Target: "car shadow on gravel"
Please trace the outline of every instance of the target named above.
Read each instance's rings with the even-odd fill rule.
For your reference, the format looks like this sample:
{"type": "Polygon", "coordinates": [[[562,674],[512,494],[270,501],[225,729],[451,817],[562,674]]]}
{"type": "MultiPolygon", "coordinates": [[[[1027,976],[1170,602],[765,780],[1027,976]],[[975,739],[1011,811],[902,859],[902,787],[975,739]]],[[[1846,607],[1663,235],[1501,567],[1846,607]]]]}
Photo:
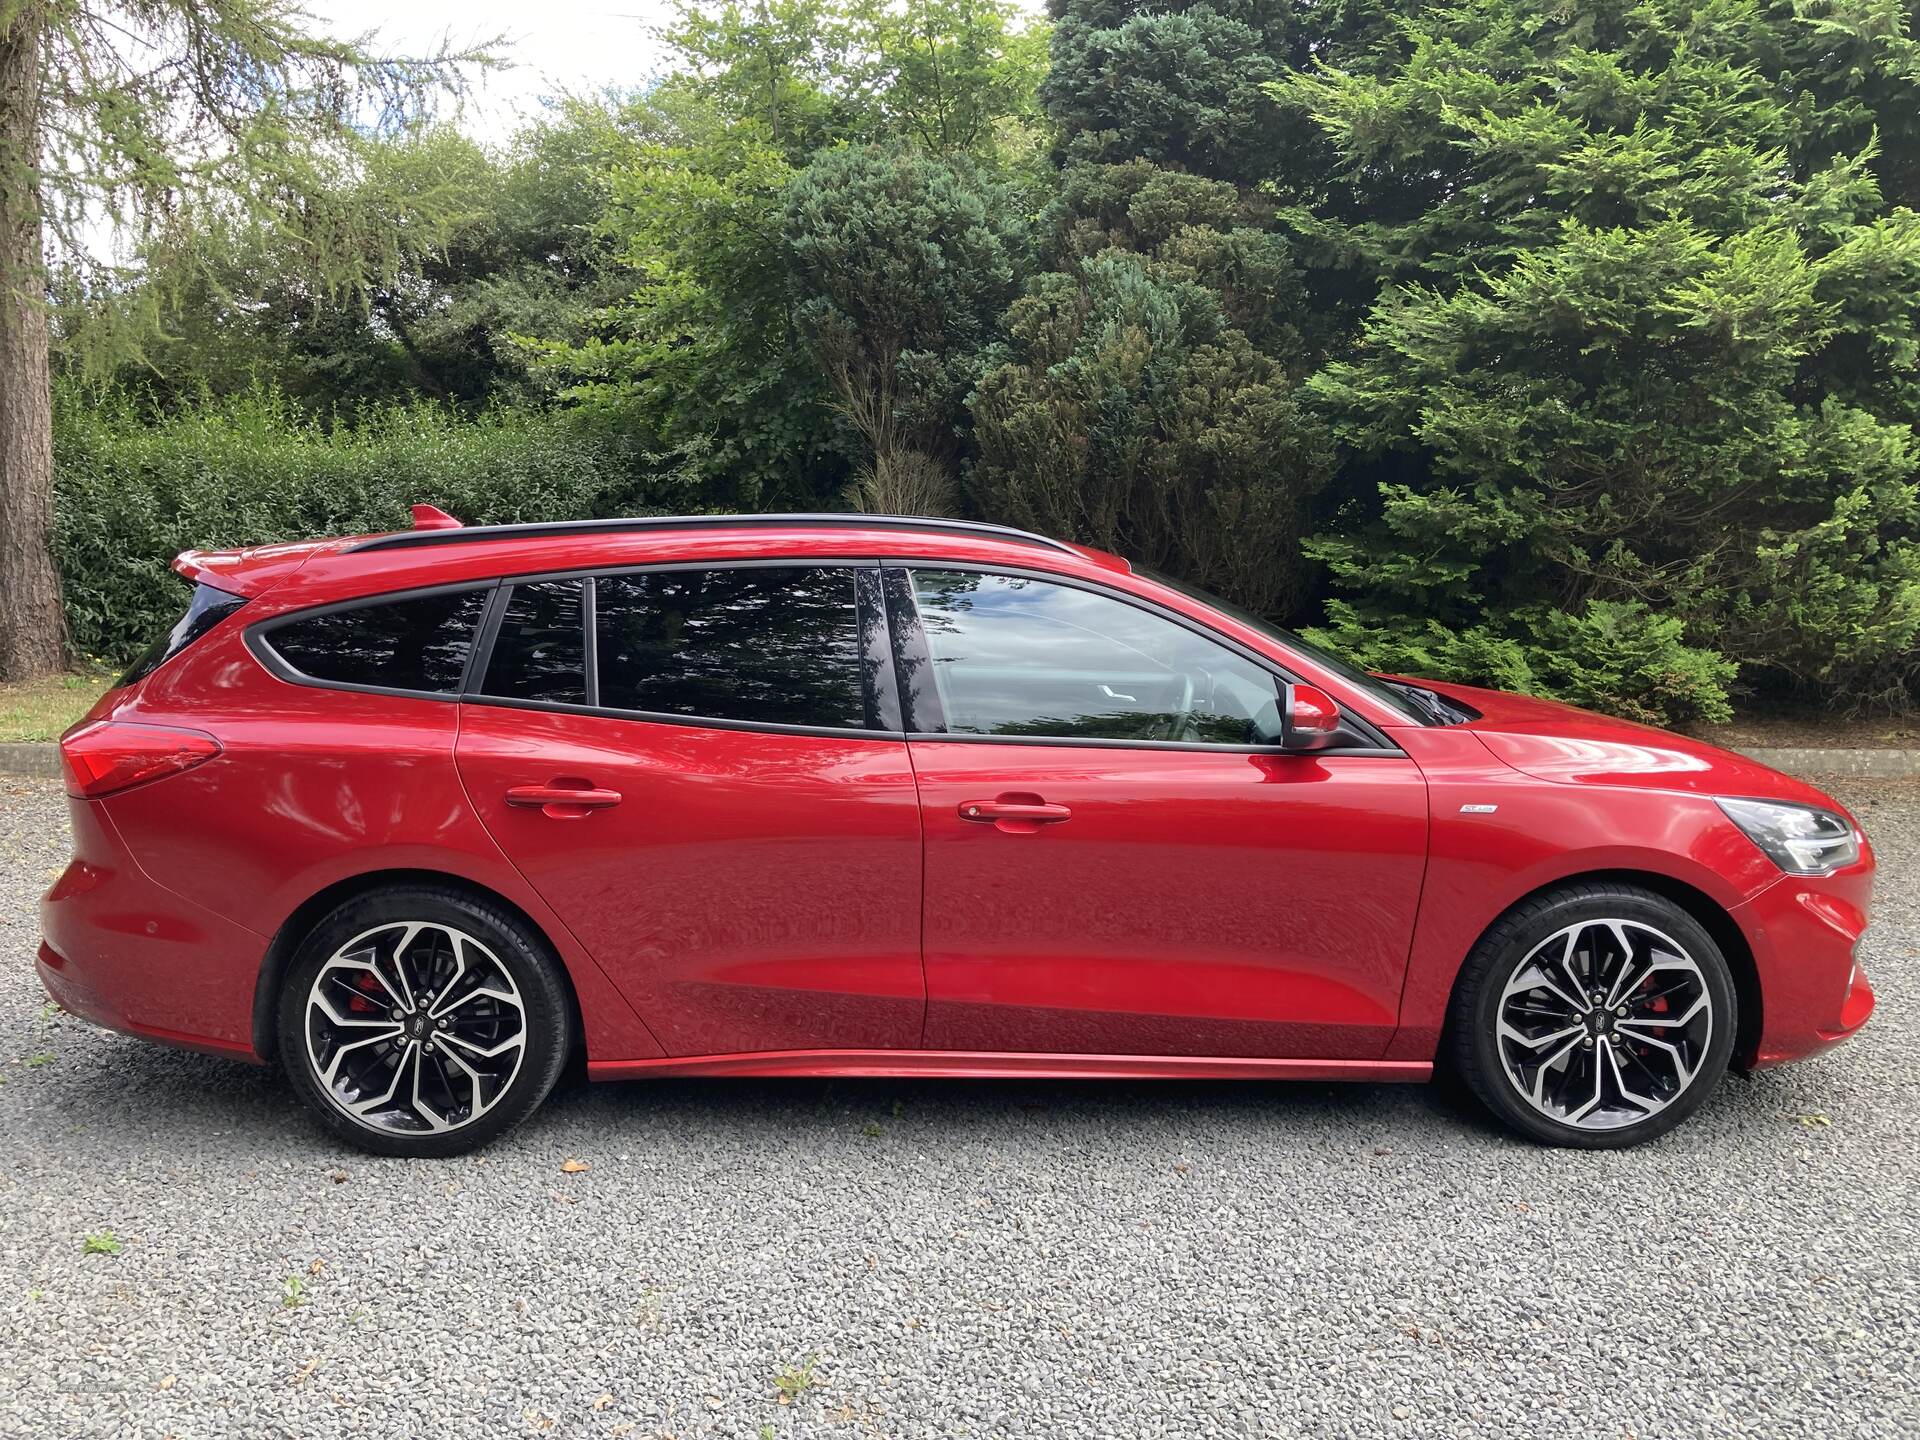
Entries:
{"type": "MultiPolygon", "coordinates": [[[[1266,1143],[1373,1143],[1422,1137],[1424,1144],[1522,1145],[1444,1074],[1435,1083],[1410,1085],[1233,1080],[1210,1081],[698,1078],[563,1084],[524,1128],[492,1148],[529,1144],[641,1146],[667,1138],[680,1145],[726,1140],[773,1142],[801,1133],[875,1139],[909,1132],[921,1141],[993,1140],[1079,1131],[1108,1143],[1180,1134],[1257,1133],[1266,1143]]],[[[58,1064],[36,1072],[37,1103],[49,1108],[63,1127],[91,1132],[96,1143],[120,1132],[135,1145],[193,1130],[219,1132],[277,1145],[293,1140],[331,1147],[277,1070],[158,1046],[86,1027],[63,1038],[58,1064]]],[[[1789,1090],[1774,1072],[1729,1077],[1700,1117],[1712,1128],[1773,1121],[1789,1107],[1789,1090]]]]}

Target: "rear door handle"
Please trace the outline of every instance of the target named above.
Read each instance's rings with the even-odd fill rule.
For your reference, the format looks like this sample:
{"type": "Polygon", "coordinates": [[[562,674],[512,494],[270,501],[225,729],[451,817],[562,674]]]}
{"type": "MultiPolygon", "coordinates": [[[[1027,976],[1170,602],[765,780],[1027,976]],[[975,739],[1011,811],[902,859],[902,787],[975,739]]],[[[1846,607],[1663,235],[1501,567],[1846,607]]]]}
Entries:
{"type": "Polygon", "coordinates": [[[1062,823],[1071,818],[1071,811],[1067,806],[1046,803],[1038,795],[1004,794],[993,799],[961,802],[957,813],[964,820],[980,823],[990,823],[1003,832],[1019,834],[1034,833],[1043,825],[1062,823]]]}
{"type": "Polygon", "coordinates": [[[619,804],[622,797],[618,791],[584,785],[555,784],[525,784],[508,788],[505,798],[508,805],[518,808],[539,808],[547,817],[564,819],[583,818],[593,810],[606,808],[619,804]]]}

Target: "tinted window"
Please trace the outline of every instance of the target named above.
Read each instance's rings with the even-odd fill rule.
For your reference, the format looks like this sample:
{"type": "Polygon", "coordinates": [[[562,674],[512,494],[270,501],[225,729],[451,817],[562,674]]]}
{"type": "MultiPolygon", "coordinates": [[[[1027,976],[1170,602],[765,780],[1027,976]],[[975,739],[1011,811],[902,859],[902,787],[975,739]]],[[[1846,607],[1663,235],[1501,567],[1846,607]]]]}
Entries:
{"type": "Polygon", "coordinates": [[[911,578],[948,730],[954,733],[1242,744],[1269,743],[1278,725],[1277,682],[1272,674],[1224,647],[1149,611],[1091,591],[1029,579],[959,572],[914,571],[911,578]]]}
{"type": "Polygon", "coordinates": [[[352,607],[299,619],[273,628],[267,636],[268,643],[292,668],[311,678],[328,682],[430,692],[456,692],[489,591],[485,587],[352,607]]]}
{"type": "Polygon", "coordinates": [[[153,672],[246,603],[243,597],[233,595],[206,584],[195,585],[187,613],[172,628],[168,634],[155,641],[115,683],[117,687],[135,683],[153,672]]]}
{"type": "Polygon", "coordinates": [[[853,569],[821,567],[748,567],[602,576],[597,580],[598,672],[602,706],[685,716],[794,725],[863,728],[868,721],[853,569]]]}
{"type": "Polygon", "coordinates": [[[584,650],[584,613],[580,581],[572,580],[516,585],[512,589],[488,663],[483,693],[502,697],[586,705],[587,701],[584,650]]]}

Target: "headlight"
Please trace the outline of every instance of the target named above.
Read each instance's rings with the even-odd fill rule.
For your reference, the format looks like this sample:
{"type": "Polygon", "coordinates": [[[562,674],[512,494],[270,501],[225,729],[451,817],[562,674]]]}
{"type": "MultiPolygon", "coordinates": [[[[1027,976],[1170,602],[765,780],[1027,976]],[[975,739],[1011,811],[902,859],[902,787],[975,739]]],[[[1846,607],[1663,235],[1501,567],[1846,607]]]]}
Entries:
{"type": "Polygon", "coordinates": [[[1844,817],[1827,810],[1798,804],[1735,798],[1716,798],[1716,802],[1726,815],[1785,872],[1804,875],[1822,875],[1855,862],[1859,857],[1859,839],[1852,825],[1844,817]]]}

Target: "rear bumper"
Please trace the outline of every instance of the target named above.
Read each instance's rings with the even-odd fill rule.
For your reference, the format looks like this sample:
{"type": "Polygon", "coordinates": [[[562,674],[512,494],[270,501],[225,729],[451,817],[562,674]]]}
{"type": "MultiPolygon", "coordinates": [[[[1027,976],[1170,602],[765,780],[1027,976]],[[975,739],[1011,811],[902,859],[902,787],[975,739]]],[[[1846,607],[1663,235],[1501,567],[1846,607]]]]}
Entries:
{"type": "Polygon", "coordinates": [[[36,970],[47,993],[61,1008],[92,1023],[159,1043],[258,1064],[262,1062],[250,1045],[219,1038],[176,1031],[144,1023],[123,1012],[113,1000],[88,986],[66,959],[43,940],[37,957],[36,970]]]}
{"type": "Polygon", "coordinates": [[[64,1008],[95,1023],[152,1040],[229,1057],[258,1061],[252,1045],[252,998],[267,940],[151,881],[128,853],[107,815],[95,802],[73,801],[74,857],[40,902],[42,940],[35,967],[48,994],[64,1008]]]}
{"type": "Polygon", "coordinates": [[[1874,865],[1869,851],[1860,864],[1821,880],[1785,877],[1731,912],[1749,941],[1760,981],[1762,1014],[1758,1038],[1745,1061],[1755,1069],[1803,1059],[1847,1040],[1869,1020],[1876,999],[1856,951],[1868,924],[1874,865]]]}

